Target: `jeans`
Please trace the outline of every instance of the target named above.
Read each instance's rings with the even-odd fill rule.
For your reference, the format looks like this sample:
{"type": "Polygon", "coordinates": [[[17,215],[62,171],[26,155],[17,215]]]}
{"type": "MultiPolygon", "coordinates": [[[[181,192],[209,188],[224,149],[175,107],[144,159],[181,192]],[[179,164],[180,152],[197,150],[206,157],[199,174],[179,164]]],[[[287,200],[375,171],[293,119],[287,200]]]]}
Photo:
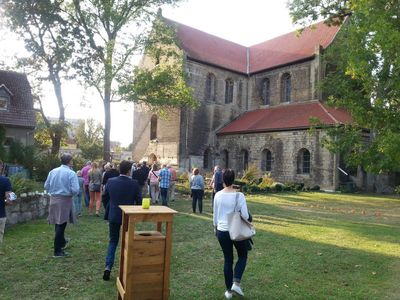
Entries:
{"type": "Polygon", "coordinates": [[[162,205],[167,206],[168,206],[168,188],[160,188],[161,192],[162,205]]]}
{"type": "Polygon", "coordinates": [[[192,194],[192,207],[194,214],[196,211],[196,207],[198,202],[199,212],[202,213],[203,203],[203,199],[204,191],[199,189],[193,189],[191,190],[192,194]]]}
{"type": "Polygon", "coordinates": [[[74,196],[73,199],[74,207],[76,215],[77,214],[81,214],[82,200],[82,192],[79,192],[79,194],[74,196]]]}
{"type": "Polygon", "coordinates": [[[113,223],[109,222],[109,243],[106,256],[105,267],[106,269],[111,270],[113,266],[115,258],[115,255],[116,249],[118,245],[120,232],[120,228],[121,224],[113,223]]]}
{"type": "Polygon", "coordinates": [[[89,185],[84,185],[84,194],[85,206],[88,208],[89,207],[90,199],[89,185]]]}
{"type": "Polygon", "coordinates": [[[54,248],[54,254],[56,255],[62,253],[62,248],[65,246],[66,242],[64,234],[66,226],[67,226],[67,222],[66,222],[62,224],[55,224],[55,229],[54,248]]]}
{"type": "Polygon", "coordinates": [[[246,266],[248,249],[247,246],[248,240],[240,241],[231,241],[228,231],[221,231],[217,230],[217,237],[223,252],[224,256],[224,273],[225,283],[227,290],[230,290],[234,281],[239,283],[240,282],[246,266]],[[238,260],[235,265],[234,270],[232,270],[233,262],[233,246],[236,248],[238,256],[238,260]]]}

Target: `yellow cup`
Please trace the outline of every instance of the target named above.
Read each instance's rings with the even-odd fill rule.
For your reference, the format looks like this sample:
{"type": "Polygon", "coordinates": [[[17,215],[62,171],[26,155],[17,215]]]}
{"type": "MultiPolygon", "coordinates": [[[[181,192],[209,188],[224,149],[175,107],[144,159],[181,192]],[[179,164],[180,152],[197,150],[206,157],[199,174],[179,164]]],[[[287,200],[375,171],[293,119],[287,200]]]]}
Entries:
{"type": "Polygon", "coordinates": [[[150,200],[149,198],[146,198],[142,199],[142,208],[145,209],[149,209],[150,205],[150,200]]]}

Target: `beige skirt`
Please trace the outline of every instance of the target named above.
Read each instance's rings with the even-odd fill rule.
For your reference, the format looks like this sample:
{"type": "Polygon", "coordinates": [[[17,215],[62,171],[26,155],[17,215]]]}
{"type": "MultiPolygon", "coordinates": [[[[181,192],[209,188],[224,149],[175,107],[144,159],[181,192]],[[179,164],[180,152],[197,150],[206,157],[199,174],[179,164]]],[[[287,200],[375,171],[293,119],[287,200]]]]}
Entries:
{"type": "Polygon", "coordinates": [[[66,196],[50,196],[49,210],[49,214],[48,219],[49,224],[62,224],[69,221],[70,223],[74,224],[76,223],[76,219],[75,215],[73,211],[73,202],[72,197],[66,196]]]}

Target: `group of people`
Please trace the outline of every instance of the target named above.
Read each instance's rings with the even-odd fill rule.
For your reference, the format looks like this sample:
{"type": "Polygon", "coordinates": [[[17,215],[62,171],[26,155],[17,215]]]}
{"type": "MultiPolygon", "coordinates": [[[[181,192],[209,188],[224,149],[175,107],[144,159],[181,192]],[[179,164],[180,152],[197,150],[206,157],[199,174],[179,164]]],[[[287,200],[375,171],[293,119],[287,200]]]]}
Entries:
{"type": "MultiPolygon", "coordinates": [[[[80,214],[80,195],[85,194],[85,203],[91,215],[95,202],[97,216],[100,208],[100,194],[102,194],[103,205],[107,208],[105,217],[108,221],[109,231],[109,241],[107,249],[103,279],[109,280],[115,258],[115,254],[119,241],[120,229],[122,222],[122,212],[118,205],[142,205],[142,196],[149,192],[153,203],[157,203],[160,192],[162,205],[168,205],[168,199],[174,199],[174,186],[176,179],[176,171],[164,164],[160,171],[155,163],[150,169],[145,162],[136,168],[132,168],[132,161],[121,161],[118,171],[112,164],[105,164],[103,174],[97,164],[88,162],[84,168],[76,173],[72,170],[73,160],[72,155],[66,153],[61,156],[61,166],[50,171],[44,185],[50,196],[48,223],[55,225],[54,246],[54,258],[65,257],[69,255],[64,249],[68,246],[69,241],[65,237],[65,230],[68,221],[75,224],[76,219],[73,211],[74,207],[80,214]]],[[[211,183],[213,190],[213,222],[215,234],[222,250],[224,257],[225,299],[231,299],[233,294],[244,296],[240,283],[246,266],[248,253],[251,248],[248,240],[240,241],[234,241],[229,237],[228,215],[234,211],[240,211],[242,217],[251,221],[251,215],[248,210],[245,197],[242,193],[236,191],[233,186],[235,175],[234,171],[230,169],[222,170],[216,165],[211,183]],[[233,268],[234,258],[233,249],[236,249],[238,259],[233,268]]],[[[195,167],[190,178],[190,185],[192,193],[192,206],[194,213],[198,204],[200,214],[202,211],[202,200],[204,193],[204,180],[195,167]]],[[[0,243],[3,239],[5,220],[5,213],[4,204],[9,201],[8,196],[11,192],[11,183],[7,177],[0,176],[0,243]]],[[[3,164],[0,160],[0,169],[3,164]]]]}

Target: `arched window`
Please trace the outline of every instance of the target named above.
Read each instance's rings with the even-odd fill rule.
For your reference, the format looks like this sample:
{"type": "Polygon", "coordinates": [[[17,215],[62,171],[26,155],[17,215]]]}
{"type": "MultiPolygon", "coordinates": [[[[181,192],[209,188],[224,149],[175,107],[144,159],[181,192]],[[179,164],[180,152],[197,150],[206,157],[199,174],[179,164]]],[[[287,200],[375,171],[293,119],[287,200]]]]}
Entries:
{"type": "Polygon", "coordinates": [[[307,149],[304,148],[299,150],[297,158],[297,173],[302,174],[309,174],[311,165],[310,164],[311,160],[309,159],[311,158],[310,153],[307,149]]]}
{"type": "Polygon", "coordinates": [[[233,88],[234,84],[232,79],[228,78],[225,83],[225,103],[232,103],[233,101],[233,88]]]}
{"type": "Polygon", "coordinates": [[[246,170],[248,169],[248,165],[249,155],[247,150],[242,150],[240,154],[241,158],[241,166],[242,170],[246,170]]]}
{"type": "Polygon", "coordinates": [[[266,78],[262,81],[261,90],[261,97],[263,105],[269,105],[270,103],[270,80],[267,78],[266,78]]]}
{"type": "Polygon", "coordinates": [[[221,154],[222,158],[222,167],[226,169],[229,168],[229,152],[227,150],[223,150],[221,154]]]}
{"type": "Polygon", "coordinates": [[[207,76],[206,82],[205,99],[207,101],[215,102],[216,86],[216,78],[214,74],[213,73],[209,73],[207,76]]]}
{"type": "Polygon", "coordinates": [[[265,148],[262,152],[261,166],[261,170],[263,171],[270,172],[272,169],[272,154],[270,150],[266,149],[265,148]]]}
{"type": "Polygon", "coordinates": [[[281,80],[281,101],[284,102],[290,102],[291,100],[291,77],[289,73],[284,73],[281,80]]]}
{"type": "Polygon", "coordinates": [[[150,140],[154,140],[157,139],[157,115],[153,115],[151,118],[150,131],[150,140]]]}
{"type": "Polygon", "coordinates": [[[204,152],[203,157],[203,169],[211,169],[212,167],[212,157],[210,149],[206,149],[204,152]]]}

